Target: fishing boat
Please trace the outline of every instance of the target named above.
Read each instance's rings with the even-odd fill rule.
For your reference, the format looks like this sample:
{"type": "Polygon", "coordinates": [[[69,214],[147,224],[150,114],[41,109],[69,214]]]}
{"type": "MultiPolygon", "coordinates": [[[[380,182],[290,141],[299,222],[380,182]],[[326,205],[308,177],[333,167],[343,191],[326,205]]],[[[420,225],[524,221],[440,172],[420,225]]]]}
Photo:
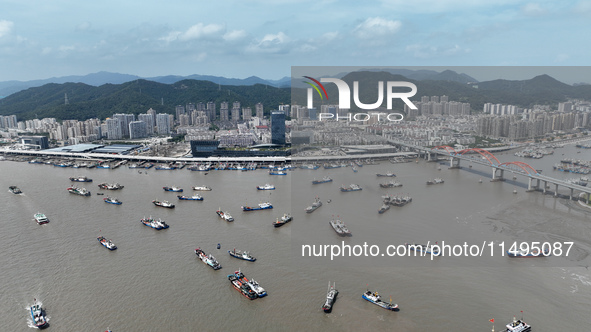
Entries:
{"type": "Polygon", "coordinates": [[[240,271],[236,271],[236,272],[227,276],[229,281],[236,290],[239,291],[242,295],[251,300],[258,298],[258,296],[247,283],[247,282],[242,280],[243,275],[240,271]]]}
{"type": "Polygon", "coordinates": [[[44,224],[49,222],[49,219],[44,215],[46,214],[40,213],[39,212],[34,215],[34,220],[40,225],[44,224]]]}
{"type": "Polygon", "coordinates": [[[22,194],[22,191],[16,186],[9,186],[9,192],[10,192],[14,194],[22,194]]]}
{"type": "Polygon", "coordinates": [[[102,183],[97,186],[101,189],[112,190],[118,190],[124,188],[124,186],[119,184],[120,183],[112,183],[114,184],[108,183],[102,183]]]}
{"type": "Polygon", "coordinates": [[[324,177],[320,180],[313,179],[312,184],[319,184],[331,182],[333,181],[330,177],[326,176],[324,177]]]}
{"type": "Polygon", "coordinates": [[[256,293],[259,298],[261,298],[267,295],[267,293],[265,289],[256,281],[254,279],[250,279],[247,283],[248,286],[256,293]]]}
{"type": "Polygon", "coordinates": [[[269,202],[263,202],[265,203],[260,203],[259,202],[258,207],[242,206],[243,211],[254,211],[259,210],[272,209],[273,207],[271,203],[269,202]]]}
{"type": "Polygon", "coordinates": [[[322,308],[325,313],[330,313],[331,311],[337,296],[339,292],[337,291],[335,287],[335,283],[331,286],[329,281],[328,285],[328,289],[326,297],[326,300],[322,308]]]}
{"type": "Polygon", "coordinates": [[[117,205],[121,205],[122,203],[121,201],[116,198],[112,198],[109,196],[107,196],[107,197],[103,199],[105,203],[113,204],[117,205]]]}
{"type": "Polygon", "coordinates": [[[35,299],[34,298],[34,303],[29,307],[31,316],[32,317],[34,326],[38,328],[38,329],[42,329],[48,327],[48,321],[45,315],[43,308],[41,307],[41,303],[35,299]]]}
{"type": "Polygon", "coordinates": [[[444,182],[444,180],[440,178],[434,178],[433,180],[429,180],[425,183],[428,185],[443,184],[444,182]]]}
{"type": "Polygon", "coordinates": [[[269,173],[269,175],[288,175],[286,174],[288,173],[283,170],[271,170],[269,173]]]}
{"type": "Polygon", "coordinates": [[[429,245],[431,246],[420,244],[411,244],[405,243],[405,246],[409,249],[407,250],[412,250],[418,253],[422,256],[422,255],[426,254],[430,255],[437,256],[440,254],[439,248],[437,246],[429,245]]]}
{"type": "Polygon", "coordinates": [[[526,323],[521,319],[518,320],[514,317],[512,322],[506,325],[506,328],[505,332],[531,332],[531,326],[526,323]]]}
{"type": "Polygon", "coordinates": [[[524,250],[520,248],[516,248],[518,249],[511,249],[506,251],[508,257],[546,257],[551,255],[551,254],[550,250],[546,249],[543,253],[540,249],[536,248],[532,250],[524,250]]]}
{"type": "Polygon", "coordinates": [[[202,201],[204,200],[203,197],[197,194],[195,194],[191,196],[177,195],[177,198],[180,200],[191,200],[202,201]]]}
{"type": "Polygon", "coordinates": [[[97,239],[104,247],[110,250],[116,250],[117,248],[117,247],[111,240],[107,239],[102,236],[98,236],[97,239]]]}
{"type": "Polygon", "coordinates": [[[345,224],[337,217],[337,219],[333,219],[329,222],[331,226],[339,236],[352,236],[351,232],[350,232],[345,224]]]}
{"type": "Polygon", "coordinates": [[[285,215],[280,218],[277,218],[277,219],[273,224],[274,227],[278,227],[282,226],[287,223],[293,220],[293,217],[289,214],[283,214],[285,215]]]}
{"type": "Polygon", "coordinates": [[[163,187],[164,192],[165,191],[174,192],[183,192],[183,189],[175,186],[170,187],[167,186],[163,187]]]}
{"type": "Polygon", "coordinates": [[[87,197],[91,195],[91,193],[86,189],[85,188],[69,187],[67,189],[69,193],[87,197]]]}
{"type": "Polygon", "coordinates": [[[169,225],[164,221],[160,219],[156,220],[155,219],[151,217],[147,218],[144,217],[144,218],[140,220],[143,225],[153,228],[157,230],[165,229],[169,228],[169,225]]]}
{"type": "Polygon", "coordinates": [[[92,182],[93,180],[84,176],[80,176],[78,177],[69,177],[70,181],[77,182],[92,182]]]}
{"type": "Polygon", "coordinates": [[[378,185],[382,188],[389,188],[400,187],[403,185],[399,182],[395,181],[391,181],[387,183],[381,183],[378,185]]]}
{"type": "Polygon", "coordinates": [[[206,254],[204,251],[199,248],[198,248],[194,250],[196,254],[202,262],[209,266],[215,270],[218,270],[222,268],[222,267],[219,263],[215,258],[215,257],[210,254],[206,254]]]}
{"type": "Polygon", "coordinates": [[[157,206],[161,207],[170,208],[174,208],[175,206],[175,205],[167,201],[165,201],[153,200],[152,203],[157,206]]]}
{"type": "Polygon", "coordinates": [[[395,177],[397,176],[393,173],[379,174],[380,173],[376,174],[376,176],[381,177],[395,177]]]}
{"type": "Polygon", "coordinates": [[[236,258],[253,262],[256,261],[256,258],[252,256],[251,256],[249,252],[245,251],[236,250],[236,248],[232,249],[234,250],[228,250],[228,252],[231,256],[236,258]]]}
{"type": "Polygon", "coordinates": [[[306,213],[311,213],[313,212],[321,206],[322,206],[322,203],[318,197],[316,197],[314,202],[309,206],[306,209],[306,213]]]}
{"type": "Polygon", "coordinates": [[[362,189],[359,185],[355,184],[351,184],[351,185],[347,187],[343,186],[340,189],[341,192],[348,192],[357,191],[361,191],[362,189]]]}
{"type": "Polygon", "coordinates": [[[262,186],[257,186],[257,190],[275,190],[275,186],[272,185],[267,183],[268,184],[266,184],[262,186]]]}
{"type": "Polygon", "coordinates": [[[379,214],[383,214],[385,212],[390,209],[390,205],[387,204],[383,204],[381,208],[380,208],[378,212],[379,214]]]}
{"type": "Polygon", "coordinates": [[[224,212],[220,210],[222,209],[218,209],[216,212],[216,213],[220,218],[229,222],[233,222],[234,220],[234,219],[228,212],[224,212]]]}
{"type": "Polygon", "coordinates": [[[378,292],[372,292],[368,290],[362,295],[362,298],[387,310],[396,311],[398,310],[398,305],[396,304],[392,304],[391,299],[390,297],[390,303],[387,303],[381,300],[381,297],[378,292]]]}
{"type": "Polygon", "coordinates": [[[192,189],[196,191],[211,191],[212,189],[210,187],[206,186],[194,186],[192,189]]]}

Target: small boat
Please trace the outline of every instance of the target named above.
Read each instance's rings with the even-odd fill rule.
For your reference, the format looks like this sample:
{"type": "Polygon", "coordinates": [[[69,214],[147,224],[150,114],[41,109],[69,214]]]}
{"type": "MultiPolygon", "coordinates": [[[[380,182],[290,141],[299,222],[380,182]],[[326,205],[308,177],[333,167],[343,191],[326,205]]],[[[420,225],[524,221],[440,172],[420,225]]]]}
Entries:
{"type": "Polygon", "coordinates": [[[267,183],[268,184],[266,184],[262,186],[257,186],[257,190],[275,190],[275,186],[272,185],[267,183]]]}
{"type": "Polygon", "coordinates": [[[169,228],[169,225],[164,221],[160,219],[156,220],[154,218],[150,217],[151,218],[145,218],[144,216],[144,218],[140,220],[143,225],[153,228],[157,230],[165,229],[169,228]]]}
{"type": "Polygon", "coordinates": [[[97,239],[104,247],[110,250],[116,250],[117,248],[117,247],[111,240],[107,239],[102,236],[98,236],[97,239]]]}
{"type": "Polygon", "coordinates": [[[399,182],[395,181],[391,181],[387,183],[381,183],[378,185],[382,188],[391,188],[404,186],[399,182]]]}
{"type": "Polygon", "coordinates": [[[113,204],[117,205],[121,205],[122,203],[121,201],[116,198],[112,198],[109,196],[107,196],[107,197],[103,199],[105,203],[113,204]]]}
{"type": "Polygon", "coordinates": [[[80,176],[78,177],[69,177],[70,181],[77,182],[92,182],[93,180],[84,176],[80,176]]]}
{"type": "Polygon", "coordinates": [[[429,180],[425,183],[428,185],[443,184],[444,182],[444,180],[440,178],[436,178],[432,180],[429,180]]]}
{"type": "Polygon", "coordinates": [[[514,317],[512,322],[506,325],[507,330],[506,328],[505,332],[531,332],[531,326],[524,322],[523,319],[518,320],[514,317]]]}
{"type": "Polygon", "coordinates": [[[233,222],[234,220],[234,219],[228,212],[224,212],[220,210],[222,209],[218,209],[216,212],[217,214],[220,218],[225,220],[229,222],[233,222]]]}
{"type": "Polygon", "coordinates": [[[102,183],[97,186],[101,189],[112,190],[118,190],[124,188],[124,186],[119,184],[120,183],[109,184],[111,183],[102,183]]]}
{"type": "Polygon", "coordinates": [[[243,211],[254,211],[259,210],[272,209],[273,207],[271,203],[270,202],[266,202],[264,203],[260,203],[259,202],[258,207],[242,206],[243,211]]]}
{"type": "Polygon", "coordinates": [[[204,200],[203,197],[197,194],[191,196],[177,195],[177,196],[179,200],[191,200],[202,201],[204,200]]]}
{"type": "Polygon", "coordinates": [[[393,173],[379,174],[380,173],[376,174],[376,176],[381,177],[395,177],[397,176],[393,173]]]}
{"type": "Polygon", "coordinates": [[[275,171],[271,171],[270,170],[269,175],[287,175],[287,172],[286,172],[282,170],[279,170],[275,171]]]}
{"type": "Polygon", "coordinates": [[[352,236],[351,232],[350,232],[345,224],[339,219],[331,219],[333,220],[329,221],[330,224],[335,231],[339,236],[352,236]]]}
{"type": "Polygon", "coordinates": [[[88,197],[89,196],[92,194],[86,189],[85,188],[69,187],[67,189],[69,193],[75,194],[88,197]]]}
{"type": "Polygon", "coordinates": [[[517,194],[517,189],[514,189],[513,192],[513,194],[517,194]]]}
{"type": "Polygon", "coordinates": [[[217,249],[221,249],[221,245],[219,242],[217,245],[217,249]]]}
{"type": "Polygon", "coordinates": [[[247,285],[256,293],[259,298],[261,298],[267,295],[267,293],[265,289],[260,286],[260,284],[253,279],[249,279],[251,280],[247,282],[247,285]]]}
{"type": "Polygon", "coordinates": [[[358,169],[356,167],[352,167],[353,172],[358,172],[358,169]]]}
{"type": "Polygon", "coordinates": [[[483,182],[481,178],[480,178],[478,182],[481,183],[483,182]]]}
{"type": "Polygon", "coordinates": [[[428,247],[427,245],[419,244],[411,244],[405,243],[406,248],[407,247],[409,251],[412,250],[420,254],[427,254],[435,256],[437,256],[440,254],[439,249],[438,247],[432,245],[428,247]]]}
{"type": "Polygon", "coordinates": [[[196,254],[202,262],[211,267],[215,270],[218,270],[222,268],[222,267],[219,263],[215,258],[215,257],[210,254],[206,254],[204,251],[199,248],[198,248],[194,250],[196,254]]]}
{"type": "Polygon", "coordinates": [[[206,186],[194,186],[192,189],[196,191],[211,191],[212,189],[210,187],[206,186]]]}
{"type": "Polygon", "coordinates": [[[340,188],[341,192],[348,192],[357,191],[361,191],[362,189],[359,185],[355,184],[351,184],[351,185],[347,187],[343,186],[340,188]]]}
{"type": "Polygon", "coordinates": [[[40,213],[39,212],[34,215],[34,220],[40,225],[44,224],[49,222],[49,219],[44,215],[46,214],[40,213]]]}
{"type": "Polygon", "coordinates": [[[236,258],[253,262],[256,261],[256,258],[250,255],[250,253],[246,251],[244,251],[236,250],[235,247],[232,251],[228,250],[228,252],[231,256],[236,258]]]}
{"type": "Polygon", "coordinates": [[[35,299],[34,298],[34,303],[29,307],[31,316],[32,317],[34,326],[38,328],[38,329],[42,329],[48,327],[48,321],[45,316],[45,314],[40,302],[35,299]]]}
{"type": "Polygon", "coordinates": [[[163,201],[153,200],[152,203],[157,206],[161,207],[170,208],[174,208],[175,206],[175,205],[167,201],[163,201]]]}
{"type": "Polygon", "coordinates": [[[96,195],[104,195],[104,193],[98,192],[100,193],[96,193],[96,195]]]}
{"type": "Polygon", "coordinates": [[[396,304],[392,304],[390,298],[390,303],[387,303],[381,300],[381,296],[376,292],[372,292],[368,290],[362,295],[362,298],[385,309],[393,311],[397,311],[398,309],[398,305],[396,304]]]}
{"type": "Polygon", "coordinates": [[[284,216],[280,218],[276,218],[278,219],[276,221],[272,223],[274,227],[280,227],[291,221],[293,218],[288,214],[284,214],[284,216]]]}
{"type": "Polygon", "coordinates": [[[321,206],[322,206],[322,203],[318,197],[316,197],[314,202],[313,202],[310,207],[309,205],[306,209],[306,213],[311,213],[313,212],[321,206]]]}
{"type": "Polygon", "coordinates": [[[183,189],[175,186],[170,187],[167,186],[163,187],[164,192],[165,191],[174,192],[183,192],[183,189]]]}
{"type": "Polygon", "coordinates": [[[385,212],[390,209],[390,205],[387,204],[383,204],[381,208],[379,209],[378,213],[381,214],[385,212]]]}
{"type": "Polygon", "coordinates": [[[331,182],[333,181],[330,177],[326,176],[324,177],[320,180],[313,179],[312,184],[319,184],[331,182]]]}
{"type": "Polygon", "coordinates": [[[9,188],[9,192],[10,192],[14,194],[22,194],[22,191],[16,186],[10,186],[9,188]]]}
{"type": "Polygon", "coordinates": [[[328,285],[328,289],[325,303],[322,307],[323,311],[326,313],[330,313],[332,310],[333,305],[339,292],[337,291],[335,287],[335,283],[331,286],[329,281],[328,285]]]}

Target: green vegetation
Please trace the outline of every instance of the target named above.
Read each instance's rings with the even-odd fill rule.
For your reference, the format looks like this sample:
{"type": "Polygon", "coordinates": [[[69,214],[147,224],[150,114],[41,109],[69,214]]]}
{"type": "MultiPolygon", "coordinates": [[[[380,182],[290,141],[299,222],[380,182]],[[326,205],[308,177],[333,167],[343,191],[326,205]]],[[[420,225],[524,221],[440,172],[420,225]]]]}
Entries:
{"type": "Polygon", "coordinates": [[[254,109],[256,103],[262,102],[267,113],[281,103],[286,104],[290,102],[290,89],[269,87],[261,84],[250,86],[221,86],[207,81],[187,80],[180,81],[174,84],[165,84],[144,80],[137,80],[121,84],[107,84],[97,87],[80,83],[48,84],[41,87],[31,88],[0,99],[0,115],[7,115],[15,114],[21,120],[50,117],[60,120],[70,119],[81,120],[92,118],[104,119],[116,113],[131,113],[135,114],[144,113],[151,108],[160,113],[174,114],[176,105],[214,101],[218,110],[221,102],[226,101],[231,105],[235,101],[239,101],[242,107],[250,107],[254,109]],[[64,97],[66,93],[70,104],[64,105],[64,97]]]}

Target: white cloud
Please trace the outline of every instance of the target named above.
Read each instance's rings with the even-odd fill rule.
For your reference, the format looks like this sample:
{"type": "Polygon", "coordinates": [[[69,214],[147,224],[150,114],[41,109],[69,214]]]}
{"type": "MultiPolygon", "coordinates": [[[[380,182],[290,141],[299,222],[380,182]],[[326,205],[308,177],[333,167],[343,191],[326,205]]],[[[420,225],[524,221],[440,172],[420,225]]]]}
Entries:
{"type": "Polygon", "coordinates": [[[191,59],[196,62],[200,62],[204,61],[207,57],[207,53],[206,52],[202,52],[193,56],[191,59]]]}
{"type": "Polygon", "coordinates": [[[0,38],[9,34],[11,31],[14,24],[12,21],[2,20],[0,20],[0,38]]]}
{"type": "Polygon", "coordinates": [[[75,50],[75,46],[71,45],[65,46],[67,45],[63,45],[59,47],[59,51],[62,52],[67,52],[75,50]]]}
{"type": "Polygon", "coordinates": [[[52,50],[51,47],[44,47],[41,52],[42,55],[45,55],[50,54],[52,50]]]}
{"type": "Polygon", "coordinates": [[[399,30],[402,25],[400,21],[389,20],[378,17],[373,18],[369,18],[355,28],[353,32],[358,38],[366,40],[374,40],[381,37],[384,37],[395,34],[399,30]]]}
{"type": "Polygon", "coordinates": [[[329,32],[325,33],[321,36],[321,40],[326,41],[331,41],[337,39],[339,36],[339,32],[337,31],[333,32],[329,32]]]}
{"type": "Polygon", "coordinates": [[[209,38],[223,33],[225,29],[223,25],[213,24],[204,25],[203,23],[199,23],[189,28],[186,32],[185,32],[178,36],[180,40],[191,40],[196,39],[209,38]]]}
{"type": "Polygon", "coordinates": [[[528,3],[521,8],[524,14],[528,16],[540,16],[545,14],[546,10],[541,7],[538,3],[528,3]]]}
{"type": "Polygon", "coordinates": [[[228,32],[223,35],[223,39],[229,41],[233,41],[240,40],[246,37],[247,35],[247,33],[243,30],[233,30],[228,32]]]}

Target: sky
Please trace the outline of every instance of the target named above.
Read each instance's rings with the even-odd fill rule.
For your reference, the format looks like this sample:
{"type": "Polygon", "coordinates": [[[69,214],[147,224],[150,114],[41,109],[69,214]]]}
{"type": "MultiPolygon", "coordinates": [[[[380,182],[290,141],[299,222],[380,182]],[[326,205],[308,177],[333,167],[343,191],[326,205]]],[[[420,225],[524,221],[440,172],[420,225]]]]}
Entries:
{"type": "MultiPolygon", "coordinates": [[[[0,81],[40,79],[105,71],[136,75],[143,77],[198,74],[242,78],[257,76],[267,79],[279,79],[290,74],[292,66],[591,66],[589,31],[591,27],[591,0],[572,1],[470,0],[390,0],[368,1],[290,0],[194,1],[184,0],[104,1],[96,2],[65,0],[2,0],[0,15],[0,81]]],[[[591,78],[565,77],[566,83],[589,82],[591,78]]],[[[496,79],[485,74],[471,75],[479,80],[496,79]]]]}

